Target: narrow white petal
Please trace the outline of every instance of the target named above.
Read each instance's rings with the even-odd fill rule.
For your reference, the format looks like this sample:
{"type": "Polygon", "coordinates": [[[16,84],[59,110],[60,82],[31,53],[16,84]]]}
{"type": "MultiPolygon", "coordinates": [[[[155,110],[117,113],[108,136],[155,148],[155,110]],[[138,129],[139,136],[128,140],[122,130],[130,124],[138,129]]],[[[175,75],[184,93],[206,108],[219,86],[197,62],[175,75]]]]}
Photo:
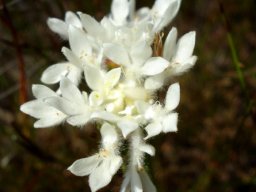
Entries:
{"type": "Polygon", "coordinates": [[[35,122],[34,125],[35,128],[45,128],[54,126],[58,125],[62,123],[66,117],[66,115],[60,112],[58,112],[58,116],[56,113],[55,116],[50,116],[46,118],[43,118],[35,122]]]}
{"type": "Polygon", "coordinates": [[[100,130],[102,138],[102,142],[104,149],[108,149],[113,147],[113,146],[118,140],[118,135],[116,131],[115,127],[107,123],[104,123],[100,130]]]}
{"type": "Polygon", "coordinates": [[[104,80],[103,77],[103,75],[100,69],[90,65],[87,65],[85,68],[84,73],[85,71],[85,78],[88,85],[92,90],[100,90],[102,88],[104,80]]]}
{"type": "Polygon", "coordinates": [[[129,4],[127,0],[113,0],[111,6],[111,12],[113,19],[117,25],[121,25],[124,24],[128,16],[129,12],[129,4]]]}
{"type": "Polygon", "coordinates": [[[131,191],[134,192],[143,192],[143,189],[140,177],[139,176],[139,175],[135,169],[135,167],[132,171],[131,180],[131,191]]]}
{"type": "Polygon", "coordinates": [[[74,174],[74,175],[81,176],[85,176],[90,174],[95,170],[99,163],[100,163],[101,159],[100,159],[98,154],[95,154],[95,155],[85,158],[80,159],[75,161],[69,168],[68,166],[68,170],[74,174]]]}
{"type": "Polygon", "coordinates": [[[171,132],[176,132],[177,130],[178,114],[179,113],[172,113],[168,115],[163,119],[162,123],[163,127],[163,131],[164,133],[171,132]]]}
{"type": "Polygon", "coordinates": [[[187,33],[180,38],[177,44],[177,48],[176,53],[174,59],[174,61],[181,63],[182,63],[186,60],[192,56],[195,44],[195,41],[196,35],[195,31],[194,31],[187,33]]]}
{"type": "Polygon", "coordinates": [[[94,112],[91,117],[94,118],[108,121],[113,122],[115,122],[119,120],[119,117],[118,116],[108,112],[104,111],[97,111],[99,112],[94,112]]]}
{"type": "Polygon", "coordinates": [[[104,187],[109,184],[112,178],[112,176],[109,170],[109,164],[104,161],[97,167],[97,168],[93,170],[89,177],[89,185],[91,189],[92,192],[95,192],[100,189],[104,187]]]}
{"type": "Polygon", "coordinates": [[[61,79],[60,84],[60,88],[62,96],[70,101],[73,101],[79,105],[83,105],[84,104],[84,100],[82,95],[80,91],[77,86],[73,83],[67,78],[65,78],[65,77],[61,79]]]}
{"type": "Polygon", "coordinates": [[[21,105],[20,108],[21,111],[31,116],[40,119],[38,118],[48,117],[52,114],[53,114],[58,111],[57,110],[50,106],[46,103],[45,103],[40,100],[34,100],[27,102],[21,105]]]}
{"type": "Polygon", "coordinates": [[[157,57],[153,57],[146,61],[146,62],[142,68],[141,70],[143,75],[154,75],[158,74],[162,72],[168,67],[169,63],[170,62],[164,59],[165,58],[157,57]]]}
{"type": "Polygon", "coordinates": [[[122,46],[115,44],[109,43],[107,43],[103,45],[104,53],[106,57],[112,61],[117,64],[126,66],[130,64],[129,56],[126,49],[122,46]]]}
{"type": "Polygon", "coordinates": [[[179,83],[175,83],[171,85],[168,89],[166,96],[165,104],[165,108],[171,111],[172,110],[174,110],[178,105],[180,101],[180,88],[179,83]]]}
{"type": "Polygon", "coordinates": [[[60,63],[49,66],[46,70],[45,69],[41,77],[41,81],[44,83],[49,84],[54,84],[60,81],[60,79],[64,76],[68,74],[69,70],[69,63],[67,62],[63,62],[65,63],[60,63]]]}
{"type": "Polygon", "coordinates": [[[76,66],[77,67],[81,69],[82,69],[82,65],[81,61],[78,57],[78,56],[73,53],[75,52],[73,52],[69,49],[65,47],[63,47],[61,51],[62,51],[62,52],[69,62],[76,66]]]}
{"type": "Polygon", "coordinates": [[[43,85],[37,84],[33,84],[32,86],[32,90],[34,97],[38,99],[42,99],[48,97],[57,96],[57,93],[52,90],[49,88],[43,85]]]}
{"type": "Polygon", "coordinates": [[[73,126],[82,126],[86,124],[90,119],[90,113],[88,112],[89,113],[84,113],[82,114],[69,117],[67,120],[68,123],[73,126]]]}
{"type": "Polygon", "coordinates": [[[117,125],[120,128],[124,138],[128,137],[126,136],[128,135],[132,132],[139,127],[138,123],[134,121],[130,120],[122,120],[118,122],[117,125]]]}
{"type": "Polygon", "coordinates": [[[64,39],[68,39],[68,28],[65,22],[59,19],[55,18],[50,18],[47,20],[47,24],[50,29],[54,32],[58,34],[64,39]]]}
{"type": "Polygon", "coordinates": [[[104,82],[105,86],[109,88],[110,89],[114,87],[118,82],[120,80],[121,74],[121,68],[116,68],[111,70],[106,74],[106,75],[104,79],[104,82]]]}
{"type": "Polygon", "coordinates": [[[126,171],[125,178],[122,183],[121,187],[120,192],[127,192],[130,186],[129,185],[131,181],[131,171],[128,171],[127,173],[126,171]]]}
{"type": "Polygon", "coordinates": [[[146,144],[142,144],[138,147],[140,148],[138,149],[152,156],[156,155],[155,154],[155,149],[152,145],[146,144]]]}
{"type": "Polygon", "coordinates": [[[169,61],[170,61],[175,52],[176,43],[177,37],[177,29],[174,27],[173,27],[166,38],[164,45],[163,52],[163,57],[169,61]]]}
{"type": "Polygon", "coordinates": [[[158,14],[158,18],[154,26],[154,29],[152,29],[156,32],[158,32],[160,31],[171,22],[176,15],[179,9],[180,5],[180,0],[157,0],[155,4],[155,5],[157,4],[158,5],[153,7],[158,14]]]}
{"type": "Polygon", "coordinates": [[[53,97],[49,98],[46,98],[45,101],[47,104],[61,111],[66,114],[73,115],[79,114],[81,110],[80,106],[75,104],[76,103],[73,103],[69,101],[68,100],[61,97],[53,97]]]}
{"type": "Polygon", "coordinates": [[[149,177],[147,173],[143,170],[142,172],[141,170],[140,174],[139,172],[143,188],[144,191],[147,192],[155,192],[157,191],[156,188],[149,177]]]}
{"type": "Polygon", "coordinates": [[[98,21],[94,19],[94,18],[87,14],[80,13],[79,15],[81,19],[81,21],[85,30],[90,34],[94,36],[99,36],[103,35],[104,32],[102,27],[98,22],[98,21]]]}
{"type": "Polygon", "coordinates": [[[120,168],[123,162],[122,158],[119,156],[115,155],[110,157],[109,156],[110,162],[109,170],[112,175],[114,175],[120,168]]]}
{"type": "Polygon", "coordinates": [[[65,21],[68,25],[72,25],[79,28],[83,28],[82,27],[81,23],[77,15],[74,13],[70,11],[67,11],[65,15],[65,21]]]}
{"type": "Polygon", "coordinates": [[[97,91],[94,91],[90,94],[89,99],[90,106],[99,106],[104,102],[104,98],[102,94],[101,93],[97,91]]]}
{"type": "Polygon", "coordinates": [[[143,114],[147,111],[150,106],[149,104],[143,101],[136,101],[135,104],[136,108],[139,113],[139,114],[143,114]]]}
{"type": "Polygon", "coordinates": [[[146,42],[142,41],[134,45],[131,49],[131,50],[130,54],[133,61],[133,65],[141,66],[152,54],[152,49],[146,42]]]}
{"type": "Polygon", "coordinates": [[[147,131],[147,136],[144,138],[145,140],[156,135],[160,134],[162,130],[162,125],[159,123],[151,123],[145,127],[146,133],[147,131]]]}
{"type": "Polygon", "coordinates": [[[71,65],[71,69],[67,75],[66,76],[74,85],[78,86],[81,80],[83,70],[82,70],[79,68],[73,65],[71,65]]]}
{"type": "Polygon", "coordinates": [[[88,39],[85,32],[78,28],[71,25],[70,27],[69,25],[69,31],[68,29],[69,35],[69,41],[71,49],[78,57],[82,57],[85,54],[91,54],[91,47],[88,39]]]}
{"type": "Polygon", "coordinates": [[[155,90],[163,87],[165,78],[165,75],[163,74],[158,74],[158,75],[151,77],[147,78],[144,83],[144,85],[145,89],[150,90],[155,90]]]}

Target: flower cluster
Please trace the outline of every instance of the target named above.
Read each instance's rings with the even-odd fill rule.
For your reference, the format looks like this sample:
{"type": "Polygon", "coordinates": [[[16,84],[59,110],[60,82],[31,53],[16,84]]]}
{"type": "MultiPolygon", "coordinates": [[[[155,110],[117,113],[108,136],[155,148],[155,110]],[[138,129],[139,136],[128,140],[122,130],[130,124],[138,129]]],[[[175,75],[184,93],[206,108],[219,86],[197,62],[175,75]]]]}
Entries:
{"type": "Polygon", "coordinates": [[[195,42],[195,32],[190,32],[177,39],[177,28],[172,28],[163,43],[163,28],[169,24],[177,13],[180,6],[180,0],[156,0],[152,8],[145,7],[135,10],[135,0],[113,0],[110,14],[106,16],[99,22],[87,14],[67,12],[64,20],[53,18],[48,19],[48,25],[52,31],[56,33],[69,42],[70,48],[63,47],[62,52],[68,61],[55,64],[47,68],[42,74],[41,81],[46,84],[59,84],[58,90],[53,90],[44,85],[32,85],[32,92],[36,99],[23,104],[20,109],[25,113],[38,119],[34,124],[35,128],[51,127],[66,122],[73,126],[81,127],[92,121],[99,124],[102,138],[99,152],[89,157],[77,160],[67,169],[77,176],[89,176],[89,184],[92,191],[96,191],[110,183],[113,176],[119,169],[123,163],[123,159],[120,153],[120,147],[125,139],[129,141],[129,159],[126,168],[125,178],[121,187],[122,192],[134,191],[139,192],[145,191],[152,192],[157,191],[144,168],[144,158],[146,154],[153,156],[155,152],[154,147],[146,143],[148,139],[161,133],[173,132],[177,131],[178,114],[174,110],[178,106],[180,98],[180,87],[177,82],[169,86],[164,102],[158,101],[156,92],[168,83],[173,77],[181,74],[193,66],[198,58],[193,53],[195,42]],[[80,83],[86,83],[88,88],[84,90],[79,89],[80,83]]]}

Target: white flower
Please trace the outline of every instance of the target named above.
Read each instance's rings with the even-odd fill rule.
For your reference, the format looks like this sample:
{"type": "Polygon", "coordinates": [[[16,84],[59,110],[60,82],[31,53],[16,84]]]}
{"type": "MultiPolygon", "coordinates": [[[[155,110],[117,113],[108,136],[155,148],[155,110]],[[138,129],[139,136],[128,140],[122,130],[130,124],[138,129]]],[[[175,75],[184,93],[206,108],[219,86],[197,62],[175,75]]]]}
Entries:
{"type": "Polygon", "coordinates": [[[178,83],[175,83],[170,86],[167,92],[165,102],[165,106],[163,107],[159,104],[150,105],[146,103],[137,103],[138,110],[143,114],[145,119],[151,122],[144,128],[146,129],[148,135],[144,138],[146,139],[159,134],[162,132],[166,133],[169,132],[173,132],[177,131],[177,126],[178,114],[172,111],[178,106],[180,99],[180,87],[178,83]]]}
{"type": "Polygon", "coordinates": [[[70,171],[74,174],[78,176],[84,176],[89,175],[89,184],[92,192],[94,192],[105,186],[109,184],[114,174],[115,174],[122,164],[122,159],[118,153],[118,144],[119,140],[115,128],[109,124],[105,123],[101,128],[102,142],[102,147],[98,153],[92,156],[85,158],[80,159],[74,162],[68,169],[70,171]]]}
{"type": "Polygon", "coordinates": [[[160,73],[164,71],[168,66],[169,62],[164,59],[160,57],[150,57],[150,56],[152,52],[151,47],[146,44],[142,42],[137,45],[135,45],[129,53],[123,46],[116,44],[104,44],[104,53],[106,57],[115,63],[123,66],[125,75],[132,78],[136,77],[139,78],[143,76],[152,76],[160,73]]]}
{"type": "Polygon", "coordinates": [[[60,82],[60,91],[62,95],[60,96],[54,96],[46,98],[45,97],[45,102],[56,109],[63,112],[63,113],[67,114],[67,116],[66,121],[70,124],[74,126],[79,126],[84,125],[93,118],[91,117],[92,113],[92,110],[88,102],[88,97],[86,92],[81,93],[79,89],[68,79],[64,77],[63,77],[60,82]]]}
{"type": "Polygon", "coordinates": [[[131,192],[129,191],[138,192],[156,192],[156,189],[143,167],[144,163],[144,159],[145,153],[146,153],[152,156],[155,154],[155,150],[153,146],[150,145],[145,143],[142,138],[141,132],[140,130],[136,130],[131,136],[130,147],[130,162],[128,166],[128,169],[125,175],[125,178],[122,184],[120,192],[131,192]]]}
{"type": "Polygon", "coordinates": [[[164,44],[163,51],[163,58],[170,62],[168,66],[164,72],[153,77],[149,77],[145,82],[145,88],[153,90],[162,87],[166,80],[170,79],[171,77],[179,75],[185,72],[193,66],[194,66],[195,62],[196,62],[197,58],[193,53],[194,48],[195,44],[195,38],[196,34],[195,31],[190,32],[183,35],[176,43],[177,39],[177,30],[176,28],[172,28],[172,29],[169,33],[164,44]]]}
{"type": "Polygon", "coordinates": [[[49,127],[57,125],[64,121],[67,116],[66,114],[59,110],[51,106],[44,102],[44,99],[50,97],[54,97],[58,95],[53,91],[47,87],[43,85],[33,85],[32,88],[33,95],[34,95],[36,99],[25,103],[21,105],[20,110],[25,113],[29,115],[38,119],[40,119],[34,123],[34,127],[37,128],[49,127]]]}
{"type": "Polygon", "coordinates": [[[75,13],[68,11],[65,15],[65,21],[55,18],[49,18],[47,21],[48,27],[54,32],[58,34],[64,39],[68,39],[68,29],[70,25],[77,26],[75,27],[82,28],[81,22],[75,13]]]}

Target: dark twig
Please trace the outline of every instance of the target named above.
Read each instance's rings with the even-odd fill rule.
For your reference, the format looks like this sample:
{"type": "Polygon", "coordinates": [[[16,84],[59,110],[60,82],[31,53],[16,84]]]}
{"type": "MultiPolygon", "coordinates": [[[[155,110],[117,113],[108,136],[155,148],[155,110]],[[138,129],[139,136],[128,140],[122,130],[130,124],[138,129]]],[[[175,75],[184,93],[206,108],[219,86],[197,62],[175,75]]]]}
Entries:
{"type": "Polygon", "coordinates": [[[10,30],[13,40],[13,44],[15,45],[17,60],[19,71],[20,92],[20,96],[19,94],[20,100],[19,98],[20,104],[24,103],[27,99],[27,87],[25,69],[25,64],[22,51],[19,40],[18,34],[14,26],[9,12],[7,8],[4,0],[1,0],[2,5],[3,9],[3,15],[1,16],[1,20],[4,25],[10,30]]]}

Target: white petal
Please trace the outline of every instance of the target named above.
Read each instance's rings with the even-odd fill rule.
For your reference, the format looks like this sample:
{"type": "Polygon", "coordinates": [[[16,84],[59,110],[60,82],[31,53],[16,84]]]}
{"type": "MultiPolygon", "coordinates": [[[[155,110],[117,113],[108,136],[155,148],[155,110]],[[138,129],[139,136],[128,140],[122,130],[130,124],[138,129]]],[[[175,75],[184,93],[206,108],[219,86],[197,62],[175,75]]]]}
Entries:
{"type": "Polygon", "coordinates": [[[43,128],[55,126],[61,124],[66,117],[66,115],[62,113],[57,113],[60,115],[56,116],[58,115],[47,117],[49,118],[43,118],[35,122],[34,125],[35,128],[43,128]]]}
{"type": "Polygon", "coordinates": [[[102,142],[104,149],[108,149],[112,147],[118,140],[118,135],[116,131],[115,127],[107,123],[104,123],[100,130],[102,138],[102,142]]]}
{"type": "Polygon", "coordinates": [[[171,111],[172,110],[174,110],[178,105],[180,101],[180,88],[179,83],[175,83],[171,85],[168,89],[166,96],[165,104],[165,108],[171,111]]]}
{"type": "Polygon", "coordinates": [[[92,90],[100,90],[102,88],[104,80],[103,79],[103,75],[100,69],[99,69],[95,67],[90,65],[86,65],[84,72],[85,72],[85,78],[88,85],[92,90]]]}
{"type": "Polygon", "coordinates": [[[79,57],[83,56],[85,54],[89,54],[90,56],[92,49],[91,51],[91,47],[85,32],[78,28],[71,25],[70,27],[69,25],[69,31],[68,29],[69,35],[69,41],[71,49],[75,54],[79,57]]]}
{"type": "Polygon", "coordinates": [[[168,67],[169,63],[170,62],[164,59],[165,58],[157,57],[153,57],[146,61],[146,62],[142,68],[141,70],[143,75],[154,75],[158,74],[162,72],[168,67]]]}
{"type": "Polygon", "coordinates": [[[144,191],[147,192],[155,192],[157,191],[156,188],[149,177],[147,173],[143,170],[142,172],[141,170],[140,174],[139,172],[143,188],[144,191]]]}
{"type": "Polygon", "coordinates": [[[99,112],[94,112],[91,117],[91,118],[95,118],[108,121],[113,122],[115,122],[119,120],[119,117],[118,116],[108,112],[104,111],[97,111],[99,112]]]}
{"type": "Polygon", "coordinates": [[[128,18],[129,10],[129,5],[127,0],[113,0],[111,6],[111,13],[114,20],[117,25],[121,25],[125,23],[127,16],[128,18]]]}
{"type": "Polygon", "coordinates": [[[73,115],[79,114],[81,110],[80,106],[70,101],[68,101],[68,100],[61,97],[53,97],[49,98],[46,98],[44,101],[51,106],[61,111],[66,114],[73,115]]]}
{"type": "Polygon", "coordinates": [[[163,119],[162,125],[163,123],[163,131],[164,133],[171,132],[176,132],[177,130],[178,114],[176,113],[172,113],[168,115],[163,119]]]}
{"type": "Polygon", "coordinates": [[[165,75],[163,74],[158,74],[158,75],[151,77],[147,78],[144,83],[144,85],[145,89],[150,90],[155,90],[163,87],[165,78],[165,75]]]}
{"type": "Polygon", "coordinates": [[[70,171],[75,175],[80,176],[85,176],[91,174],[95,169],[98,165],[100,163],[101,159],[99,159],[99,155],[98,154],[85,158],[80,159],[75,161],[68,169],[70,171]]]}
{"type": "Polygon", "coordinates": [[[54,84],[58,82],[59,82],[62,77],[68,74],[69,70],[69,63],[65,62],[64,63],[60,63],[49,66],[46,70],[45,69],[41,77],[41,81],[47,84],[54,84]]]}
{"type": "Polygon", "coordinates": [[[152,156],[156,155],[155,154],[155,149],[152,145],[146,144],[142,144],[138,147],[140,148],[138,149],[152,156]]]}
{"type": "Polygon", "coordinates": [[[92,91],[89,97],[89,100],[90,106],[100,106],[104,101],[104,99],[101,93],[97,91],[93,91],[93,93],[92,91]]]}
{"type": "Polygon", "coordinates": [[[131,178],[131,173],[130,171],[126,172],[125,177],[125,178],[122,183],[121,187],[120,192],[127,192],[129,188],[128,185],[130,184],[131,178]]]}
{"type": "Polygon", "coordinates": [[[79,15],[81,19],[84,29],[90,34],[94,36],[99,36],[103,35],[104,32],[102,27],[101,26],[94,18],[87,14],[80,13],[79,15]]]}
{"type": "Polygon", "coordinates": [[[69,49],[65,47],[63,47],[62,50],[61,50],[64,55],[67,59],[71,63],[77,67],[81,69],[82,68],[82,64],[80,59],[69,49]]]}
{"type": "Polygon", "coordinates": [[[110,161],[110,165],[109,170],[112,175],[113,175],[118,171],[121,166],[123,162],[122,158],[119,156],[115,156],[117,155],[109,157],[110,161]]]}
{"type": "Polygon", "coordinates": [[[82,75],[83,70],[80,70],[82,69],[75,67],[77,66],[71,65],[71,68],[69,72],[66,76],[74,85],[78,86],[80,82],[82,75]]]}
{"type": "Polygon", "coordinates": [[[50,29],[54,32],[58,34],[64,39],[68,39],[68,30],[67,26],[65,22],[59,19],[55,18],[50,18],[47,20],[47,24],[50,29]]]}
{"type": "Polygon", "coordinates": [[[121,68],[117,68],[110,70],[106,75],[104,81],[105,86],[109,88],[110,89],[114,87],[118,82],[120,80],[121,74],[121,68]]]}
{"type": "Polygon", "coordinates": [[[141,180],[136,170],[135,171],[135,167],[132,171],[131,180],[131,191],[134,192],[143,192],[143,188],[142,185],[141,180]]]}
{"type": "Polygon", "coordinates": [[[65,15],[65,21],[68,25],[72,25],[79,28],[83,28],[82,27],[81,23],[77,15],[74,13],[70,11],[67,11],[65,15]]]}
{"type": "Polygon", "coordinates": [[[143,114],[147,111],[150,106],[149,104],[143,101],[136,101],[135,104],[137,111],[138,109],[139,114],[143,114]]]}
{"type": "Polygon", "coordinates": [[[112,61],[117,64],[126,66],[130,64],[130,62],[128,54],[126,49],[122,46],[115,44],[109,43],[105,43],[103,46],[105,56],[112,61]]]}
{"type": "Polygon", "coordinates": [[[35,98],[39,99],[53,96],[57,96],[56,92],[55,92],[49,88],[43,85],[35,84],[33,84],[32,87],[32,91],[35,98]]]}
{"type": "Polygon", "coordinates": [[[48,117],[57,112],[59,111],[50,106],[46,103],[45,103],[40,100],[33,100],[28,102],[27,102],[21,105],[20,108],[21,111],[31,116],[39,119],[40,118],[48,117]]]}
{"type": "Polygon", "coordinates": [[[104,187],[109,184],[112,178],[112,176],[109,170],[109,164],[104,161],[90,174],[89,179],[89,185],[91,189],[92,192],[94,192],[104,187]]]}
{"type": "Polygon", "coordinates": [[[157,6],[154,6],[153,9],[155,8],[157,13],[159,14],[159,16],[155,24],[153,31],[158,32],[160,31],[171,22],[176,15],[179,9],[180,5],[180,0],[171,0],[173,1],[167,0],[157,0],[155,4],[156,5],[157,3],[157,6]]]}
{"type": "Polygon", "coordinates": [[[182,63],[186,60],[192,56],[195,44],[195,39],[196,35],[195,31],[194,31],[187,33],[180,38],[177,44],[177,49],[176,54],[174,58],[174,61],[181,63],[182,63]]]}
{"type": "Polygon", "coordinates": [[[147,136],[144,138],[145,140],[156,135],[160,134],[162,130],[162,125],[159,123],[151,123],[145,127],[146,133],[147,131],[147,136]]]}
{"type": "Polygon", "coordinates": [[[60,82],[60,88],[62,96],[70,101],[73,101],[79,105],[83,105],[84,104],[84,100],[82,95],[77,86],[70,81],[69,79],[64,77],[60,82]]]}
{"type": "Polygon", "coordinates": [[[173,27],[166,38],[164,45],[163,52],[163,57],[169,61],[170,61],[175,52],[176,43],[177,37],[177,29],[174,27],[173,27]]]}
{"type": "Polygon", "coordinates": [[[73,126],[82,126],[86,124],[90,119],[90,113],[88,112],[89,113],[84,113],[82,114],[69,117],[67,120],[68,123],[73,126]]]}
{"type": "Polygon", "coordinates": [[[152,54],[152,48],[145,42],[142,41],[138,43],[132,47],[130,54],[133,61],[133,64],[139,66],[143,64],[152,54]]]}
{"type": "Polygon", "coordinates": [[[138,123],[134,121],[130,120],[122,120],[118,122],[117,125],[120,128],[124,138],[128,137],[126,136],[128,135],[132,132],[139,127],[138,123]]]}

